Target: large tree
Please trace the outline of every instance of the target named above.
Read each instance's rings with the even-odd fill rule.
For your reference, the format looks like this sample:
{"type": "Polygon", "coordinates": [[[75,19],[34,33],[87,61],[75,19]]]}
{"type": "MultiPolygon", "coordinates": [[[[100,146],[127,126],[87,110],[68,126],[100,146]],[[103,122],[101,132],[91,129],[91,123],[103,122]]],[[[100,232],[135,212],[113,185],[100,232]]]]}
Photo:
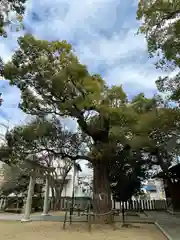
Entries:
{"type": "Polygon", "coordinates": [[[36,39],[28,35],[19,39],[19,49],[14,55],[11,62],[6,65],[4,71],[4,76],[9,79],[11,84],[18,86],[21,91],[21,108],[27,113],[43,116],[49,114],[54,114],[57,116],[69,116],[76,119],[82,131],[92,138],[94,149],[94,154],[87,159],[92,162],[94,169],[95,195],[98,196],[100,192],[105,193],[109,200],[108,206],[103,205],[103,200],[99,212],[106,212],[111,209],[110,200],[110,186],[108,180],[108,176],[106,162],[109,161],[105,153],[106,145],[110,143],[109,135],[111,131],[112,122],[119,121],[117,116],[121,115],[126,122],[124,104],[126,97],[121,88],[115,91],[109,92],[100,76],[96,75],[90,75],[86,67],[80,64],[78,60],[71,51],[71,46],[64,41],[60,42],[49,42],[36,39]],[[113,102],[114,96],[118,100],[113,102]],[[92,119],[92,113],[94,117],[92,119]]]}
{"type": "Polygon", "coordinates": [[[179,0],[167,1],[163,0],[157,0],[153,1],[149,0],[140,0],[137,13],[137,17],[141,22],[140,32],[144,34],[146,38],[148,45],[148,50],[151,57],[155,57],[158,61],[157,60],[156,66],[162,68],[166,70],[176,70],[174,76],[162,78],[160,78],[157,81],[158,90],[170,93],[170,97],[171,99],[179,102],[180,98],[180,75],[179,71],[180,65],[180,59],[179,55],[180,49],[180,4],[179,0]]]}
{"type": "MultiPolygon", "coordinates": [[[[10,79],[10,84],[15,85],[21,90],[21,100],[20,107],[26,113],[43,117],[47,115],[53,115],[57,117],[70,117],[76,120],[81,130],[87,137],[91,139],[90,154],[77,157],[87,159],[92,164],[94,171],[94,186],[95,212],[103,214],[110,211],[112,207],[110,182],[108,178],[109,174],[109,167],[118,151],[123,150],[125,145],[133,139],[137,131],[135,127],[139,121],[139,117],[144,114],[143,107],[147,112],[152,110],[154,102],[153,98],[149,100],[140,96],[131,102],[129,102],[121,86],[117,86],[107,87],[105,83],[99,75],[91,75],[85,66],[80,63],[76,56],[72,53],[71,46],[64,41],[60,42],[57,41],[53,42],[38,40],[29,35],[19,38],[19,48],[14,54],[11,61],[5,65],[3,73],[6,79],[10,79]],[[141,102],[143,106],[138,106],[141,102]],[[140,101],[142,97],[144,101],[140,101]]],[[[75,155],[72,159],[78,159],[75,155]]]]}

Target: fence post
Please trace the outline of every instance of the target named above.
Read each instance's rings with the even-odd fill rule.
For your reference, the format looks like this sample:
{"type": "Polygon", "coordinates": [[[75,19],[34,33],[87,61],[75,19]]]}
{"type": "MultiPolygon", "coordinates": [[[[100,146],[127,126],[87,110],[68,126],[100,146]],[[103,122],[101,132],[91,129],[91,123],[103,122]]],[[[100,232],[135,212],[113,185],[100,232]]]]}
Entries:
{"type": "Polygon", "coordinates": [[[154,210],[157,210],[156,200],[153,200],[154,204],[154,210]]]}
{"type": "Polygon", "coordinates": [[[150,204],[150,200],[147,200],[147,206],[148,210],[151,210],[150,204]]]}
{"type": "Polygon", "coordinates": [[[145,200],[144,199],[142,200],[143,212],[145,209],[145,200]]]}
{"type": "Polygon", "coordinates": [[[116,205],[115,207],[116,203],[114,199],[113,201],[113,209],[117,208],[116,207],[116,205]]]}
{"type": "Polygon", "coordinates": [[[134,210],[137,210],[137,200],[135,200],[134,203],[134,210]]]}
{"type": "Polygon", "coordinates": [[[127,200],[125,203],[125,209],[127,212],[127,200]]]}

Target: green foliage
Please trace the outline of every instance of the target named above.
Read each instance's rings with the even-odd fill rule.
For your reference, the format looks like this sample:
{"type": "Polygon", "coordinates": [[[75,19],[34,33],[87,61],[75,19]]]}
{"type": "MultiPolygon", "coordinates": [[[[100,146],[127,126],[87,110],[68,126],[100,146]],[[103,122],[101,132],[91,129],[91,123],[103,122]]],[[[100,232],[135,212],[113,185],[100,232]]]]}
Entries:
{"type": "Polygon", "coordinates": [[[156,82],[157,86],[159,91],[164,92],[168,95],[169,95],[169,99],[173,101],[178,103],[179,105],[180,99],[180,74],[179,72],[173,77],[159,77],[157,81],[156,82]]]}
{"type": "Polygon", "coordinates": [[[9,25],[11,23],[11,19],[10,14],[15,13],[16,13],[16,19],[21,21],[22,16],[24,12],[25,8],[24,3],[25,5],[26,0],[1,0],[0,5],[0,37],[1,35],[5,37],[7,36],[7,35],[5,27],[9,25]]]}
{"type": "Polygon", "coordinates": [[[157,105],[154,109],[141,115],[135,129],[135,133],[134,138],[131,143],[135,149],[140,149],[146,153],[151,164],[159,165],[164,172],[168,175],[168,169],[169,167],[179,154],[179,128],[180,112],[178,108],[165,107],[157,105]]]}
{"type": "Polygon", "coordinates": [[[139,30],[141,33],[145,34],[148,46],[148,50],[151,57],[154,57],[158,60],[156,64],[157,67],[173,70],[173,69],[177,69],[177,73],[172,77],[159,78],[157,81],[157,85],[159,90],[168,93],[171,100],[179,102],[180,98],[180,84],[179,86],[180,78],[179,70],[180,66],[180,59],[179,55],[180,49],[180,21],[179,17],[180,11],[180,4],[179,0],[168,1],[162,0],[157,0],[153,1],[149,0],[140,0],[137,13],[137,19],[143,21],[139,30]]]}
{"type": "MultiPolygon", "coordinates": [[[[169,151],[167,147],[167,142],[173,138],[174,134],[179,135],[178,129],[179,119],[179,109],[169,108],[158,95],[148,99],[141,93],[129,101],[121,86],[117,86],[107,87],[103,79],[98,75],[92,75],[88,72],[87,67],[81,64],[71,49],[71,45],[64,41],[56,41],[50,42],[36,39],[29,35],[27,35],[18,39],[19,48],[14,54],[11,61],[5,64],[3,72],[5,78],[10,80],[10,84],[17,86],[21,92],[21,100],[20,107],[25,112],[39,117],[26,126],[17,127],[8,134],[8,145],[12,152],[12,155],[22,153],[21,158],[25,155],[30,155],[44,152],[45,151],[53,156],[68,157],[73,160],[84,158],[88,160],[94,168],[101,166],[103,171],[108,175],[114,163],[115,166],[112,176],[118,179],[118,186],[124,189],[123,182],[128,186],[129,191],[126,196],[123,195],[124,199],[130,198],[140,188],[140,180],[145,177],[146,172],[153,164],[158,165],[166,172],[175,154],[175,150],[178,150],[178,144],[169,151]],[[79,126],[78,132],[72,133],[62,128],[59,118],[68,116],[76,120],[79,126]],[[128,144],[132,153],[123,157],[121,155],[128,144]],[[84,151],[83,156],[78,156],[84,147],[86,150],[86,144],[82,141],[87,141],[89,155],[84,151]]],[[[97,185],[103,187],[103,183],[100,176],[95,176],[98,181],[95,181],[97,185]]],[[[113,190],[118,194],[117,189],[113,190]]]]}
{"type": "Polygon", "coordinates": [[[49,120],[45,119],[36,118],[27,124],[16,127],[10,131],[7,137],[8,146],[12,149],[12,158],[14,154],[16,158],[22,159],[34,156],[38,156],[37,161],[48,166],[51,162],[53,158],[57,157],[61,157],[76,156],[80,151],[81,143],[81,139],[79,135],[75,133],[72,133],[67,130],[63,129],[63,128],[59,120],[54,118],[49,120]]]}
{"type": "MultiPolygon", "coordinates": [[[[116,150],[118,144],[123,146],[127,143],[133,144],[135,143],[142,147],[145,143],[154,145],[154,142],[147,136],[156,129],[160,128],[167,134],[169,124],[174,124],[171,129],[175,128],[177,122],[172,119],[176,116],[171,110],[162,108],[158,112],[158,118],[157,115],[156,98],[148,99],[141,93],[130,102],[128,99],[121,86],[113,86],[109,89],[99,75],[90,75],[86,67],[80,63],[75,55],[71,52],[71,45],[64,41],[49,42],[36,39],[29,35],[19,38],[19,48],[13,56],[11,61],[4,66],[4,74],[5,78],[9,79],[11,84],[17,86],[21,91],[21,102],[20,107],[27,113],[42,116],[49,114],[62,117],[69,116],[76,119],[82,132],[92,138],[91,159],[108,161],[112,158],[114,150],[116,150]],[[144,141],[137,141],[138,138],[142,140],[144,141]]],[[[60,149],[65,141],[61,135],[57,138],[50,141],[49,145],[62,138],[61,143],[53,144],[53,150],[55,146],[60,149]]],[[[29,139],[34,131],[32,127],[26,134],[29,139]]],[[[72,137],[79,143],[77,135],[72,137]]],[[[28,147],[31,140],[26,138],[28,147]]],[[[55,131],[54,136],[59,133],[55,131]]],[[[58,129],[58,122],[55,129],[58,129]]],[[[47,130],[48,134],[52,131],[47,130]]],[[[69,143],[68,147],[72,146],[69,143]]]]}
{"type": "Polygon", "coordinates": [[[23,182],[25,181],[20,181],[21,178],[25,172],[23,173],[22,169],[14,165],[15,166],[11,166],[11,167],[5,164],[4,164],[2,169],[3,181],[2,180],[0,190],[1,194],[6,196],[9,195],[13,190],[16,194],[16,188],[20,186],[22,189],[25,185],[27,188],[27,184],[23,182]]]}
{"type": "Polygon", "coordinates": [[[109,177],[111,184],[113,198],[118,201],[126,201],[130,200],[132,196],[139,192],[141,187],[141,183],[147,176],[147,170],[151,169],[148,163],[145,159],[142,151],[133,151],[127,144],[122,151],[117,151],[117,154],[115,160],[109,170],[109,177]]]}
{"type": "Polygon", "coordinates": [[[109,89],[99,75],[90,75],[86,67],[80,63],[71,50],[71,46],[64,41],[60,42],[56,41],[50,43],[46,41],[38,40],[31,36],[27,35],[19,40],[19,49],[13,56],[12,61],[5,65],[4,70],[4,74],[5,78],[9,79],[11,84],[16,85],[21,91],[21,102],[20,106],[25,112],[41,116],[52,114],[58,116],[69,116],[77,119],[77,121],[82,131],[92,138],[94,142],[94,148],[97,154],[97,158],[106,154],[107,145],[111,146],[111,142],[117,142],[121,140],[126,139],[126,135],[129,134],[131,128],[136,122],[138,115],[127,103],[127,98],[121,86],[114,86],[109,89]]]}
{"type": "MultiPolygon", "coordinates": [[[[0,194],[6,196],[7,196],[12,193],[16,194],[17,195],[20,193],[27,193],[27,191],[29,183],[29,179],[30,169],[26,162],[25,162],[10,166],[4,163],[2,170],[3,179],[0,186],[0,194]]],[[[41,193],[42,189],[37,186],[37,184],[36,183],[35,190],[35,194],[40,193],[41,193]]]]}
{"type": "Polygon", "coordinates": [[[19,44],[20,48],[14,55],[11,62],[5,65],[4,76],[11,81],[11,84],[17,85],[20,89],[22,93],[22,102],[21,107],[25,112],[33,114],[42,115],[49,113],[53,113],[64,116],[69,115],[76,118],[78,114],[82,113],[86,110],[94,108],[99,98],[103,83],[99,76],[90,76],[85,66],[81,65],[71,50],[71,45],[65,41],[59,42],[57,41],[49,43],[48,41],[37,40],[31,36],[27,35],[19,39],[19,44]]]}
{"type": "Polygon", "coordinates": [[[150,56],[156,56],[161,57],[158,66],[164,67],[164,65],[173,67],[180,66],[179,56],[180,32],[180,22],[179,18],[180,8],[180,2],[177,0],[170,1],[158,0],[153,1],[149,0],[145,1],[144,0],[140,0],[137,13],[137,19],[142,20],[142,24],[140,28],[141,33],[145,34],[147,40],[150,56]]]}

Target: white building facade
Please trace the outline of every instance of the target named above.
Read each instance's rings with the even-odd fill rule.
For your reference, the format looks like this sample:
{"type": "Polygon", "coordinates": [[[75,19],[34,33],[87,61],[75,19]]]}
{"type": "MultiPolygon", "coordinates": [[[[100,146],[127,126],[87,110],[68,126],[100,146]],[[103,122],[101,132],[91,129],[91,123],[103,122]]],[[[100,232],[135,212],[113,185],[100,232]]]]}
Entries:
{"type": "MultiPolygon", "coordinates": [[[[54,160],[52,165],[56,168],[55,169],[57,175],[57,179],[59,182],[59,184],[63,184],[64,185],[61,196],[64,197],[72,197],[73,193],[73,188],[75,193],[76,193],[78,186],[78,181],[79,173],[78,169],[77,169],[75,164],[71,164],[68,159],[62,160],[56,159],[58,160],[54,160]],[[62,180],[64,176],[64,170],[65,172],[70,165],[72,167],[66,176],[66,177],[64,182],[61,182],[64,180],[62,180]]],[[[52,197],[52,190],[50,187],[49,196],[50,197],[52,197]]]]}
{"type": "Polygon", "coordinates": [[[142,190],[143,190],[145,195],[144,197],[149,200],[164,200],[166,199],[164,185],[163,181],[160,179],[150,179],[143,182],[143,184],[142,190]]]}

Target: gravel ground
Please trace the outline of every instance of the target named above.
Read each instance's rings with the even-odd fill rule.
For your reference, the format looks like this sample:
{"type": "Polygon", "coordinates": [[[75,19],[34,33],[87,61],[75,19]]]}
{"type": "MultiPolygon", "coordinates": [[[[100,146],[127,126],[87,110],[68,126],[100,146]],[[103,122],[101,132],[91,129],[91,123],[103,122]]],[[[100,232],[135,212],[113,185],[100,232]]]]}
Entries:
{"type": "Polygon", "coordinates": [[[79,240],[136,240],[165,240],[165,238],[158,229],[154,225],[148,224],[136,224],[131,227],[127,228],[121,228],[119,223],[117,224],[117,228],[114,232],[110,226],[106,225],[101,226],[96,224],[92,226],[92,231],[90,234],[88,231],[87,224],[83,223],[73,223],[71,227],[67,224],[66,230],[62,230],[62,223],[52,222],[34,222],[24,223],[8,221],[9,222],[0,221],[0,239],[5,240],[32,240],[36,239],[41,240],[58,240],[60,239],[73,240],[77,238],[79,240]]]}

